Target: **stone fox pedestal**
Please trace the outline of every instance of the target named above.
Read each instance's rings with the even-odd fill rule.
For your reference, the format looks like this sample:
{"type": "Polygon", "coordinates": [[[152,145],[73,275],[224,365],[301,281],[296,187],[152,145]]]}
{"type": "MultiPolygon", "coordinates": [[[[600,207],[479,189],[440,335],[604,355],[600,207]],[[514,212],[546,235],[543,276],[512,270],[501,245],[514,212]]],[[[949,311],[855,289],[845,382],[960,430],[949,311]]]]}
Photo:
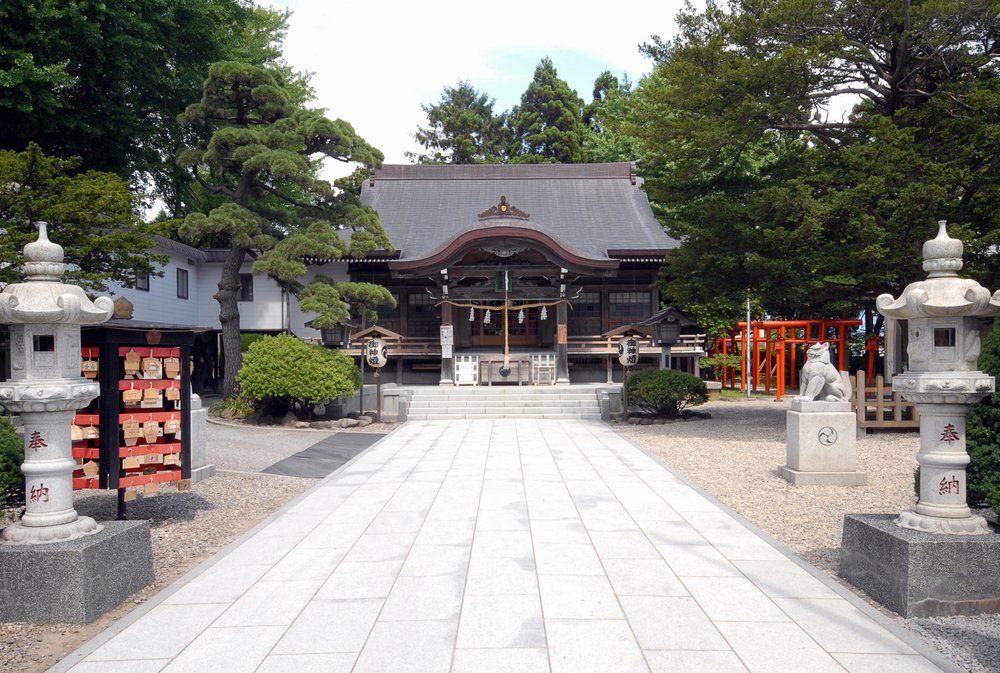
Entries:
{"type": "Polygon", "coordinates": [[[866,474],[857,470],[856,416],[851,410],[849,401],[818,401],[795,398],[786,417],[787,440],[786,449],[786,464],[780,468],[781,476],[794,485],[826,485],[857,486],[864,485],[867,480],[866,474]]]}

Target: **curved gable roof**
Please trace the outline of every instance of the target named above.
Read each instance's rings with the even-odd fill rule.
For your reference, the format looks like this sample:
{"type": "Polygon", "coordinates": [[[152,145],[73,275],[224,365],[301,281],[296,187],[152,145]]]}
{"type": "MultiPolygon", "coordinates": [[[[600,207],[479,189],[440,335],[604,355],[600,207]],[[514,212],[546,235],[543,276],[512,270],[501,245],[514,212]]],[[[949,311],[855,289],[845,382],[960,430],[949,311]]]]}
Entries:
{"type": "Polygon", "coordinates": [[[589,260],[609,260],[609,251],[627,250],[631,256],[661,257],[680,244],[666,234],[654,217],[631,162],[607,164],[473,165],[387,165],[375,172],[362,188],[362,202],[376,209],[393,244],[400,252],[400,261],[425,259],[467,231],[483,226],[479,216],[499,204],[503,196],[506,203],[528,215],[527,220],[517,220],[517,226],[539,230],[555,240],[569,243],[575,253],[589,260]]]}

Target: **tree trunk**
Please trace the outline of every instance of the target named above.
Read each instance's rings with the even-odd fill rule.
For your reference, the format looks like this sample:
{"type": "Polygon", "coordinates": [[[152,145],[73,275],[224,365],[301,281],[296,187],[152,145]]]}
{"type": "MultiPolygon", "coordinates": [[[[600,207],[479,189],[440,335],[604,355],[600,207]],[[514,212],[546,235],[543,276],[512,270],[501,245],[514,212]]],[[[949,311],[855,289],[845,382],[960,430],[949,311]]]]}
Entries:
{"type": "Polygon", "coordinates": [[[237,393],[237,381],[236,376],[242,365],[242,347],[240,333],[240,320],[237,297],[240,271],[248,249],[234,246],[228,253],[223,265],[220,280],[218,284],[219,290],[214,296],[220,306],[219,318],[221,325],[223,354],[224,358],[223,387],[223,396],[226,400],[237,393]]]}

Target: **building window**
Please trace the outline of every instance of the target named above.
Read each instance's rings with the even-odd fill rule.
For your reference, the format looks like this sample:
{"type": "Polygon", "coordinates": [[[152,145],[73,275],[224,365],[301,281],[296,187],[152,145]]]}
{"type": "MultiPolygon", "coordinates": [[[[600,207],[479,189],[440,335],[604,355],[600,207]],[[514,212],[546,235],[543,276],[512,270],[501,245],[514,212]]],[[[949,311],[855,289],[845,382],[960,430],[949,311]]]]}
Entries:
{"type": "Polygon", "coordinates": [[[253,302],[253,283],[254,279],[253,274],[239,274],[238,301],[245,302],[253,302]]]}
{"type": "Polygon", "coordinates": [[[568,332],[570,336],[592,336],[601,334],[604,330],[601,329],[601,292],[582,292],[573,300],[572,311],[568,311],[568,332]]]}
{"type": "Polygon", "coordinates": [[[176,277],[177,281],[177,297],[183,299],[187,299],[189,295],[188,276],[188,270],[178,268],[176,277]]]}
{"type": "Polygon", "coordinates": [[[414,293],[408,295],[407,316],[407,336],[425,338],[431,338],[439,335],[440,325],[440,317],[435,315],[435,300],[426,293],[414,293]]]}
{"type": "Polygon", "coordinates": [[[635,291],[631,292],[609,292],[609,329],[638,322],[643,319],[649,317],[651,310],[651,296],[649,291],[635,291]]]}
{"type": "Polygon", "coordinates": [[[149,274],[141,274],[137,273],[135,277],[135,289],[143,291],[149,291],[150,278],[149,274]]]}

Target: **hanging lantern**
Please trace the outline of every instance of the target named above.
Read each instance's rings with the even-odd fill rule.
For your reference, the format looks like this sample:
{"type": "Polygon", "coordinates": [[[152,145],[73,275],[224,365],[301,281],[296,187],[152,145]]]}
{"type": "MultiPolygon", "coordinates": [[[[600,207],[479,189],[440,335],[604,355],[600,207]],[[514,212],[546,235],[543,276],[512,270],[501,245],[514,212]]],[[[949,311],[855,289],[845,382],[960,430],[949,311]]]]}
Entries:
{"type": "Polygon", "coordinates": [[[546,307],[542,306],[540,313],[540,320],[545,321],[547,318],[547,311],[546,307]]]}
{"type": "Polygon", "coordinates": [[[366,363],[371,367],[380,368],[386,364],[387,358],[387,344],[382,338],[374,338],[366,342],[365,347],[365,355],[366,363]]]}
{"type": "Polygon", "coordinates": [[[625,367],[629,367],[638,363],[638,356],[639,342],[637,338],[633,336],[625,336],[620,339],[618,344],[619,358],[620,363],[625,367]]]}
{"type": "Polygon", "coordinates": [[[484,319],[484,324],[490,324],[491,320],[491,312],[488,308],[487,310],[484,319]]]}
{"type": "Polygon", "coordinates": [[[519,324],[523,324],[525,320],[525,313],[524,309],[521,309],[518,314],[518,322],[519,324]]]}
{"type": "Polygon", "coordinates": [[[475,309],[470,307],[469,321],[472,322],[475,320],[475,309]]]}

